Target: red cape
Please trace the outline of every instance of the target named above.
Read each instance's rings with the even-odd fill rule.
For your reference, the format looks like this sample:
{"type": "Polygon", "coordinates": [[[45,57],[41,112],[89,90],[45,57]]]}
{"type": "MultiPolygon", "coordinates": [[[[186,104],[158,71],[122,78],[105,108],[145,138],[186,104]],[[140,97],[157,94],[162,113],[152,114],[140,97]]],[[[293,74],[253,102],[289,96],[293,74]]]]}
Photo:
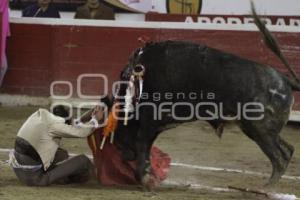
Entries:
{"type": "MultiPolygon", "coordinates": [[[[102,135],[102,129],[97,129],[92,135],[88,137],[88,142],[89,146],[93,152],[94,162],[96,169],[97,178],[100,184],[108,186],[116,186],[135,185],[139,184],[135,177],[135,174],[137,166],[135,161],[127,162],[128,161],[123,161],[121,153],[119,149],[115,145],[110,143],[109,138],[107,138],[103,149],[101,151],[100,146],[103,138],[102,135]]],[[[151,163],[152,169],[150,175],[150,184],[155,186],[160,184],[164,180],[167,178],[170,166],[171,159],[168,154],[164,153],[154,146],[151,151],[151,163]]]]}

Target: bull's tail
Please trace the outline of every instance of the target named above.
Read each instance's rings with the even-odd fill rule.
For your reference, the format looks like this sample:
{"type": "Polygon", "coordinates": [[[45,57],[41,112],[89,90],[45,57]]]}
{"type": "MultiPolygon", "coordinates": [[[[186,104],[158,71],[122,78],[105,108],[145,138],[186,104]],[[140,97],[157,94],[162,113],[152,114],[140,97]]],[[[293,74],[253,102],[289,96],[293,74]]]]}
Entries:
{"type": "Polygon", "coordinates": [[[284,76],[284,79],[289,83],[290,83],[293,89],[300,90],[300,80],[299,78],[286,59],[282,53],[276,40],[270,32],[266,27],[264,22],[262,22],[262,21],[257,14],[255,8],[254,4],[251,0],[251,6],[253,18],[256,25],[262,34],[265,43],[268,47],[282,62],[287,68],[295,80],[291,80],[286,76],[284,76]]]}
{"type": "Polygon", "coordinates": [[[296,91],[300,91],[300,84],[295,81],[291,79],[285,75],[282,74],[282,78],[292,87],[292,90],[296,91]]]}

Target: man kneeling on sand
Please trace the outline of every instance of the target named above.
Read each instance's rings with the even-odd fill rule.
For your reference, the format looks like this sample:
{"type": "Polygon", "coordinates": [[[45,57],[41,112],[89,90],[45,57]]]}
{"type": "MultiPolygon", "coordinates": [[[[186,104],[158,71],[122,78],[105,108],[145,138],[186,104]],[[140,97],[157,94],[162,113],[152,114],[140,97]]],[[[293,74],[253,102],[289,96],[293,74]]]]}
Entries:
{"type": "Polygon", "coordinates": [[[23,125],[19,131],[15,143],[15,149],[10,154],[10,164],[19,180],[25,184],[31,186],[46,186],[55,183],[61,184],[74,183],[81,183],[88,180],[94,168],[89,158],[84,155],[80,155],[69,158],[68,151],[59,148],[61,139],[64,138],[84,138],[88,136],[94,131],[97,126],[99,121],[103,118],[103,110],[97,107],[90,113],[91,120],[86,123],[87,126],[82,126],[78,125],[74,126],[70,125],[70,120],[66,120],[70,113],[62,106],[58,106],[54,108],[52,113],[45,109],[40,109],[31,115],[23,125]]]}

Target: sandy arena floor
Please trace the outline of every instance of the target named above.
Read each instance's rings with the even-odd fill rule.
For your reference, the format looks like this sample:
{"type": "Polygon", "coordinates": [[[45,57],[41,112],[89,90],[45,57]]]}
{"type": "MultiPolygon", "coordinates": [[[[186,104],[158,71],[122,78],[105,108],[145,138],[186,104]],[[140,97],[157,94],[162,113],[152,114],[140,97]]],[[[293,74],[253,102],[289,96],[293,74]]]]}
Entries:
{"type": "MultiPolygon", "coordinates": [[[[248,187],[262,189],[268,178],[260,175],[220,171],[211,171],[211,167],[253,171],[253,172],[270,173],[271,169],[270,163],[255,143],[248,139],[236,126],[231,125],[226,128],[222,139],[218,138],[208,124],[201,122],[188,123],[174,129],[164,132],[157,141],[156,145],[171,155],[173,163],[180,163],[189,164],[188,167],[172,166],[168,182],[171,183],[181,184],[185,186],[175,186],[165,185],[158,188],[153,192],[143,192],[140,187],[126,188],[112,188],[102,187],[95,181],[91,181],[84,185],[53,186],[44,188],[34,187],[26,187],[19,182],[11,170],[4,162],[8,158],[6,153],[0,151],[0,200],[55,199],[89,200],[96,199],[137,199],[141,200],[146,199],[172,199],[176,200],[193,199],[266,199],[265,197],[251,194],[247,194],[239,192],[222,192],[212,191],[212,188],[226,188],[229,186],[248,187]],[[187,184],[197,184],[193,186],[203,186],[207,189],[191,189],[187,184]],[[202,169],[191,169],[192,167],[197,168],[202,167],[202,169]]],[[[0,148],[5,149],[13,148],[14,140],[16,133],[26,118],[28,116],[38,108],[32,107],[0,107],[0,148]]],[[[300,126],[290,125],[284,128],[282,136],[296,148],[293,158],[285,175],[289,176],[300,177],[300,126]]],[[[300,178],[295,180],[291,179],[283,178],[277,185],[271,188],[264,188],[267,192],[287,193],[294,194],[300,197],[300,178]]],[[[73,153],[90,153],[85,140],[75,139],[63,140],[63,147],[73,153]]]]}

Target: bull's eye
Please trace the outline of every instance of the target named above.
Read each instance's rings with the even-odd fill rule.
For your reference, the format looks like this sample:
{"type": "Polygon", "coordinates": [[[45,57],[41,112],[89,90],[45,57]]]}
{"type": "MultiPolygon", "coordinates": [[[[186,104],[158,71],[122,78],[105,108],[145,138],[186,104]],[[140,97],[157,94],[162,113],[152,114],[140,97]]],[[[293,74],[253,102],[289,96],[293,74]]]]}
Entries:
{"type": "Polygon", "coordinates": [[[145,67],[143,65],[139,64],[135,66],[133,70],[133,74],[137,76],[142,76],[143,75],[145,71],[145,67]]]}

